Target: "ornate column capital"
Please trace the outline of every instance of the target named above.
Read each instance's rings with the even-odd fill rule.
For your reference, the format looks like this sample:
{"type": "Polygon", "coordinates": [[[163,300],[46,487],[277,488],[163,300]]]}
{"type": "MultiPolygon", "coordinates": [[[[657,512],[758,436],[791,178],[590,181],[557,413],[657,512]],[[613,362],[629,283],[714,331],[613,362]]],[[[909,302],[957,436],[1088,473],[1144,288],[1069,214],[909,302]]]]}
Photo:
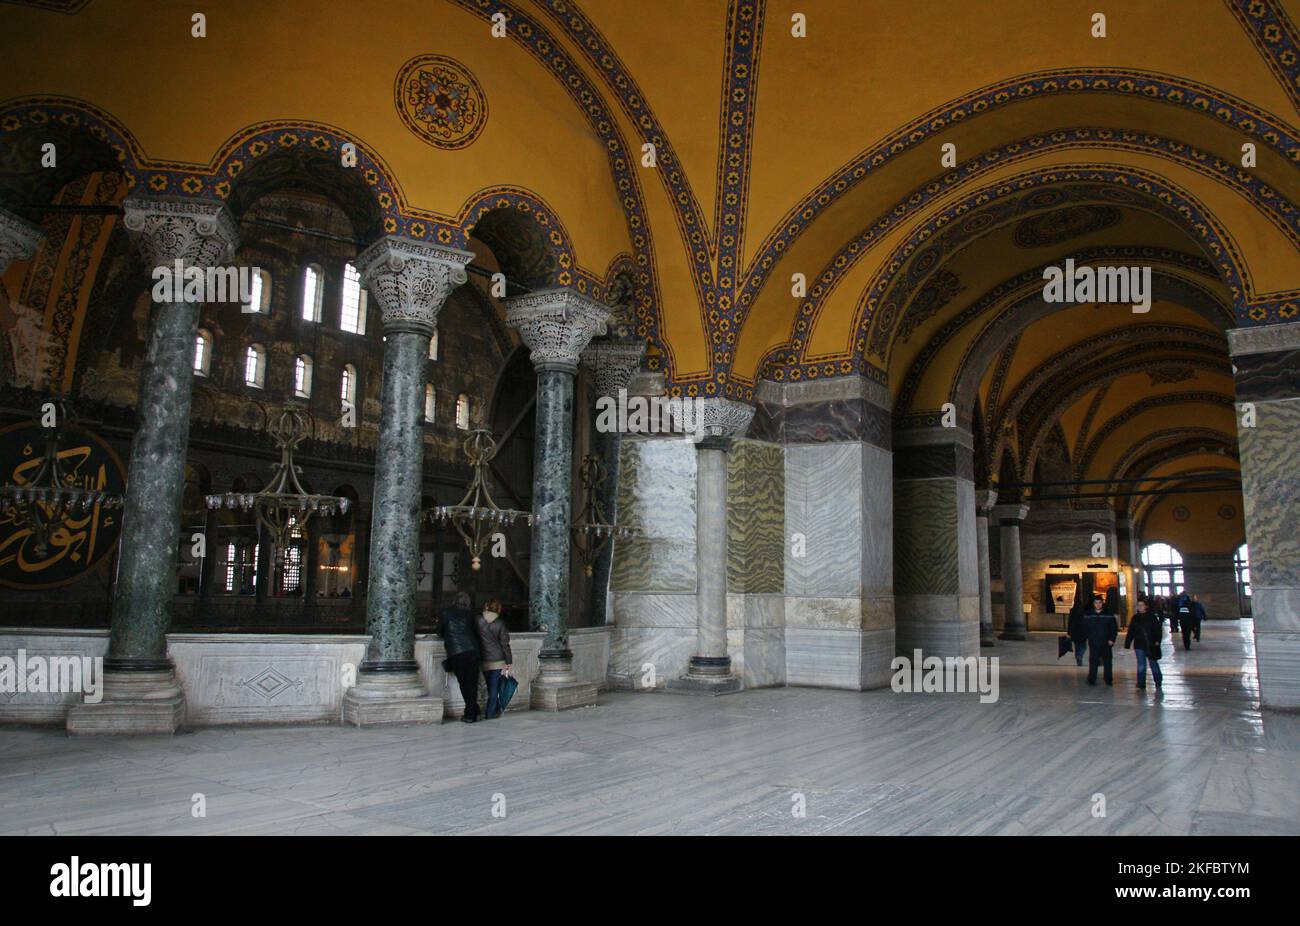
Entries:
{"type": "Polygon", "coordinates": [[[212,267],[232,259],[239,237],[238,227],[230,211],[224,204],[217,201],[177,198],[129,197],[123,201],[124,225],[131,234],[144,260],[155,266],[181,261],[186,265],[212,267]]]}
{"type": "Polygon", "coordinates": [[[981,517],[988,518],[997,502],[998,494],[998,490],[989,488],[991,489],[977,489],[975,493],[975,497],[977,517],[981,517]]]}
{"type": "Polygon", "coordinates": [[[1029,504],[1006,503],[1008,504],[997,505],[991,508],[991,515],[1001,524],[1011,521],[1021,522],[1027,517],[1029,510],[1029,504]]]}
{"type": "Polygon", "coordinates": [[[581,354],[593,338],[606,332],[611,309],[570,289],[554,288],[506,299],[507,323],[518,330],[523,341],[530,349],[535,370],[558,369],[576,372],[581,354]]]}
{"type": "Polygon", "coordinates": [[[44,236],[42,229],[0,208],[0,274],[5,273],[13,260],[24,260],[30,258],[44,236]]]}
{"type": "Polygon", "coordinates": [[[380,307],[384,332],[414,331],[428,336],[432,335],[438,314],[452,290],[466,282],[468,277],[465,267],[473,258],[473,253],[390,235],[374,242],[357,257],[355,264],[364,286],[380,307]]]}
{"type": "MultiPolygon", "coordinates": [[[[681,408],[672,407],[674,415],[684,417],[687,413],[684,403],[691,402],[695,405],[693,411],[695,433],[701,436],[697,443],[697,449],[712,449],[729,450],[732,440],[742,437],[746,432],[755,412],[755,408],[743,402],[721,397],[683,398],[681,408]]],[[[684,428],[692,422],[680,421],[684,428]]]]}
{"type": "Polygon", "coordinates": [[[637,372],[646,349],[644,341],[607,338],[593,339],[581,355],[580,365],[591,374],[598,396],[616,396],[620,389],[626,389],[637,372]]]}

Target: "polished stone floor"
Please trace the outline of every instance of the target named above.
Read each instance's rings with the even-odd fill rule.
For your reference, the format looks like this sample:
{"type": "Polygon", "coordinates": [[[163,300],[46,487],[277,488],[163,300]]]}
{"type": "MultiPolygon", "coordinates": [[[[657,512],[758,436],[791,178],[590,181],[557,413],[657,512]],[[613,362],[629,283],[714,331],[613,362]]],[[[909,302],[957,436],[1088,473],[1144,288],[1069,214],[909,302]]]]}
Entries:
{"type": "Polygon", "coordinates": [[[1136,692],[1131,652],[1118,652],[1116,686],[1088,688],[1070,656],[1056,662],[1054,634],[983,651],[1002,658],[999,702],[981,705],[977,695],[768,689],[715,698],[665,694],[603,693],[598,706],[561,714],[523,713],[487,723],[363,730],[336,727],[210,728],[169,738],[72,738],[52,729],[0,727],[0,833],[160,834],[586,833],[799,834],[1300,834],[1300,716],[1260,714],[1249,623],[1208,623],[1202,646],[1165,658],[1165,691],[1136,692]],[[206,800],[206,816],[191,815],[196,793],[206,800]],[[1095,795],[1105,795],[1105,817],[1094,816],[1095,795]],[[806,815],[792,814],[801,795],[806,815]]]}

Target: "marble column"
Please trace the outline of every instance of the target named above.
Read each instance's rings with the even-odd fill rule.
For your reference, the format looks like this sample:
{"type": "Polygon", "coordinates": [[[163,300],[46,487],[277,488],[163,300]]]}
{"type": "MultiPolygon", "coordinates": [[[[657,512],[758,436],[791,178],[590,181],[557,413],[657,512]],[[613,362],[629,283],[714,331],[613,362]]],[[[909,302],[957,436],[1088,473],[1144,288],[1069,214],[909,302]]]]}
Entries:
{"type": "Polygon", "coordinates": [[[1243,504],[1251,574],[1253,620],[1261,701],[1266,709],[1300,710],[1300,531],[1295,527],[1300,520],[1300,418],[1300,321],[1284,324],[1228,331],[1236,384],[1238,439],[1241,456],[1243,504]]]}
{"type": "Polygon", "coordinates": [[[424,450],[422,418],[428,348],[439,311],[452,290],[467,281],[465,266],[474,256],[467,252],[390,236],[373,243],[356,258],[355,265],[371,299],[379,305],[385,341],[381,411],[372,503],[366,617],[370,642],[355,685],[344,695],[343,722],[359,726],[393,723],[436,723],[442,720],[442,699],[430,696],[420,678],[414,654],[414,642],[424,450]]]}
{"type": "Polygon", "coordinates": [[[580,356],[593,337],[605,333],[610,309],[568,289],[549,289],[506,300],[508,324],[516,328],[530,351],[537,378],[536,428],[533,491],[533,525],[530,570],[530,618],[532,626],[546,634],[539,660],[539,675],[532,683],[531,708],[555,711],[595,704],[597,685],[580,682],[574,674],[568,640],[574,384],[580,356]]]}
{"type": "Polygon", "coordinates": [[[1004,626],[999,638],[1005,640],[1026,640],[1028,632],[1023,609],[1024,599],[1020,539],[1020,526],[1028,514],[1029,506],[1021,504],[1005,504],[995,506],[992,510],[993,517],[1000,527],[1001,561],[1004,592],[1004,626]]]}
{"type": "Polygon", "coordinates": [[[28,260],[35,252],[36,248],[44,236],[44,230],[0,208],[0,276],[4,275],[15,260],[28,260]]]}
{"type": "MultiPolygon", "coordinates": [[[[597,400],[602,397],[618,398],[621,390],[625,392],[638,369],[645,351],[645,343],[641,340],[600,338],[592,341],[581,356],[581,367],[590,374],[597,400]]],[[[616,425],[613,430],[601,428],[600,414],[593,414],[593,450],[605,467],[606,477],[597,494],[597,501],[601,517],[608,523],[617,523],[617,494],[621,437],[616,425]]],[[[610,576],[616,540],[610,540],[601,551],[593,564],[590,609],[592,626],[605,625],[607,621],[610,576]]]]}
{"type": "Polygon", "coordinates": [[[696,477],[697,635],[695,652],[684,675],[668,683],[668,689],[695,693],[720,694],[740,690],[743,682],[733,673],[727,645],[727,517],[728,455],[732,441],[744,435],[754,415],[754,407],[745,403],[718,397],[696,399],[695,424],[698,431],[696,477]]]}
{"type": "Polygon", "coordinates": [[[980,627],[980,647],[994,647],[996,637],[993,626],[992,616],[989,539],[989,525],[990,513],[997,500],[997,491],[988,489],[976,490],[976,536],[978,559],[979,603],[980,627]]]}
{"type": "MultiPolygon", "coordinates": [[[[98,733],[172,732],[184,721],[184,700],[165,647],[174,593],[192,390],[194,348],[199,304],[181,301],[156,305],[137,399],[138,419],[129,462],[108,656],[105,660],[103,699],[97,704],[77,704],[68,712],[67,729],[71,732],[98,733]]],[[[199,200],[130,198],[124,200],[124,226],[135,240],[147,268],[170,267],[179,260],[186,269],[212,267],[231,260],[239,237],[236,223],[224,204],[199,200]]]]}

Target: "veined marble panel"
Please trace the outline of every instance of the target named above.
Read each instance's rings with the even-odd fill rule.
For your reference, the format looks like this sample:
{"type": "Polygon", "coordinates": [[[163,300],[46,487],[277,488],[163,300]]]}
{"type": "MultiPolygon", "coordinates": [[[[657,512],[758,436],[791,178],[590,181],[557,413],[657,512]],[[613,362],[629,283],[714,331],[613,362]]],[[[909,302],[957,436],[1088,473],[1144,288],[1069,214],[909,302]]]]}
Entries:
{"type": "Polygon", "coordinates": [[[976,596],[900,596],[897,602],[896,645],[899,654],[910,656],[915,649],[920,649],[925,655],[946,656],[979,655],[979,602],[976,596]]]}
{"type": "MultiPolygon", "coordinates": [[[[914,594],[958,594],[960,570],[958,546],[959,536],[958,505],[962,501],[957,484],[964,481],[951,478],[897,480],[894,487],[895,596],[914,594]]],[[[971,519],[970,544],[974,556],[973,512],[973,496],[969,499],[971,519]]]]}
{"type": "Polygon", "coordinates": [[[861,539],[861,583],[864,596],[883,591],[892,597],[894,585],[894,540],[893,535],[894,513],[893,453],[864,443],[861,448],[863,461],[861,487],[862,534],[861,539]]]}
{"type": "Polygon", "coordinates": [[[696,445],[690,441],[678,439],[646,439],[624,438],[620,443],[620,466],[618,500],[619,522],[636,532],[634,537],[618,541],[615,547],[610,591],[694,592],[696,587],[696,445]]]}
{"type": "MultiPolygon", "coordinates": [[[[17,659],[20,649],[29,657],[47,657],[102,658],[108,654],[109,630],[82,630],[47,628],[0,628],[0,656],[17,659]]],[[[78,692],[16,692],[0,692],[0,723],[36,723],[65,724],[69,707],[82,702],[83,694],[78,692]]]]}
{"type": "MultiPolygon", "coordinates": [[[[1242,468],[1242,491],[1253,582],[1262,586],[1300,588],[1300,491],[1300,398],[1256,403],[1256,426],[1238,428],[1242,468]]],[[[1271,627],[1269,615],[1256,615],[1257,626],[1271,627]]]]}
{"type": "Polygon", "coordinates": [[[795,596],[860,596],[862,592],[862,446],[855,443],[787,446],[785,465],[785,592],[795,596]],[[792,539],[798,533],[804,537],[804,557],[796,556],[792,539]]]}
{"type": "Polygon", "coordinates": [[[1255,639],[1261,701],[1265,707],[1293,711],[1300,706],[1300,633],[1267,632],[1263,633],[1256,632],[1255,639]]]}
{"type": "MultiPolygon", "coordinates": [[[[694,622],[690,627],[670,626],[656,626],[644,627],[615,625],[612,633],[608,683],[611,688],[640,690],[646,687],[646,679],[653,677],[655,688],[663,688],[669,680],[685,675],[690,658],[695,652],[697,635],[694,622]]],[[[692,596],[687,599],[693,608],[694,600],[692,596]]]]}
{"type": "Polygon", "coordinates": [[[889,666],[895,654],[894,629],[867,631],[810,629],[787,627],[785,638],[786,664],[786,684],[796,686],[839,688],[863,690],[888,686],[891,674],[889,666]]]}
{"type": "MultiPolygon", "coordinates": [[[[418,634],[415,639],[415,659],[419,667],[420,676],[431,696],[442,698],[444,707],[444,716],[456,718],[463,716],[465,704],[460,692],[455,676],[446,672],[442,665],[447,653],[442,640],[434,634],[418,634]]],[[[529,710],[530,705],[531,684],[539,670],[538,659],[545,637],[545,633],[535,632],[511,633],[511,648],[514,661],[511,672],[519,682],[519,688],[506,710],[510,712],[529,710]]],[[[486,683],[480,672],[479,677],[478,699],[481,708],[485,708],[487,696],[486,683]]]]}
{"type": "Polygon", "coordinates": [[[785,622],[787,627],[806,629],[837,630],[878,630],[893,629],[895,620],[893,596],[883,595],[874,597],[817,597],[787,596],[785,600],[785,622]]]}
{"type": "Polygon", "coordinates": [[[601,689],[608,688],[608,681],[611,641],[614,627],[604,626],[572,629],[569,633],[569,645],[573,655],[573,670],[579,681],[595,684],[601,689]]]}
{"type": "Polygon", "coordinates": [[[727,540],[729,591],[747,593],[779,593],[783,591],[784,527],[784,450],[781,446],[753,441],[740,440],[733,443],[728,458],[727,540]]]}
{"type": "Polygon", "coordinates": [[[742,663],[740,675],[746,688],[776,687],[786,685],[786,664],[785,629],[778,627],[745,627],[744,640],[741,649],[742,663]]]}

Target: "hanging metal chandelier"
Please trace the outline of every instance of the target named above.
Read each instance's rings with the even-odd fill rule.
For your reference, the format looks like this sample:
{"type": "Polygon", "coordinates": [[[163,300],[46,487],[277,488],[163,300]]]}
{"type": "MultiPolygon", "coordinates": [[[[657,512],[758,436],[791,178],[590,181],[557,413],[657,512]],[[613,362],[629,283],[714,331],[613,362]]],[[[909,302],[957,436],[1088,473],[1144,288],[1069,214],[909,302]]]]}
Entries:
{"type": "Polygon", "coordinates": [[[465,496],[455,505],[435,507],[428,512],[434,522],[441,524],[451,522],[471,553],[471,568],[476,571],[480,569],[483,552],[495,534],[522,518],[530,528],[536,523],[533,513],[514,509],[504,509],[497,505],[488,487],[488,465],[495,455],[497,447],[490,431],[480,428],[471,431],[462,447],[472,466],[472,478],[465,496]]]}
{"type": "Polygon", "coordinates": [[[63,468],[61,442],[75,422],[75,415],[69,402],[63,397],[55,397],[42,403],[32,419],[42,431],[45,448],[36,472],[23,482],[0,487],[0,509],[6,517],[16,522],[25,523],[31,534],[36,552],[43,557],[48,553],[52,534],[67,520],[95,509],[120,509],[123,505],[123,495],[77,485],[78,475],[63,468]]]}
{"type": "Polygon", "coordinates": [[[605,546],[616,537],[626,539],[633,531],[602,519],[599,502],[599,492],[608,475],[607,468],[598,456],[588,454],[582,461],[580,472],[583,495],[583,507],[571,527],[572,546],[584,564],[585,574],[589,577],[593,575],[594,565],[605,546]]]}
{"type": "Polygon", "coordinates": [[[272,475],[267,485],[256,493],[226,493],[209,495],[206,499],[208,508],[254,512],[259,523],[267,529],[273,539],[277,561],[282,557],[294,532],[304,530],[309,519],[316,514],[331,516],[348,511],[350,501],[347,497],[311,494],[306,491],[300,481],[301,468],[294,463],[294,450],[310,433],[308,414],[296,406],[286,406],[267,428],[281,453],[280,461],[274,465],[272,475]]]}

